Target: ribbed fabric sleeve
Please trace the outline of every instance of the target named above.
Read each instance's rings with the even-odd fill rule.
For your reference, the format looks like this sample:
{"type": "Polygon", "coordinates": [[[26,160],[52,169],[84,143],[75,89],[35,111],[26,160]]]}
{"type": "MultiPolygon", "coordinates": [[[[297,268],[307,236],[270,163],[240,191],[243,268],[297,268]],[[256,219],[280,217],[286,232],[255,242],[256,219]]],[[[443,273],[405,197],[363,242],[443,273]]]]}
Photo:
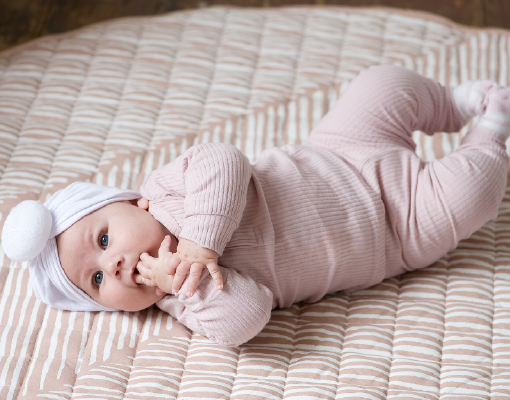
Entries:
{"type": "Polygon", "coordinates": [[[184,284],[176,296],[168,295],[155,304],[160,308],[167,312],[182,323],[200,334],[208,337],[221,345],[232,347],[237,346],[249,340],[262,330],[270,318],[272,306],[272,294],[270,290],[247,276],[243,276],[234,270],[220,267],[224,280],[224,288],[221,292],[216,289],[214,282],[208,275],[208,271],[204,270],[199,283],[196,294],[189,299],[186,295],[186,285],[184,284]]]}
{"type": "Polygon", "coordinates": [[[177,225],[178,230],[177,237],[193,241],[203,247],[214,250],[221,255],[233,232],[239,225],[246,203],[247,188],[251,175],[251,167],[246,157],[235,146],[215,143],[195,145],[173,162],[160,169],[153,172],[149,179],[152,184],[149,192],[144,184],[141,189],[142,195],[150,200],[150,210],[157,219],[172,230],[168,225],[172,226],[177,225]],[[184,218],[177,222],[167,214],[175,210],[165,210],[165,200],[170,195],[184,199],[182,210],[176,209],[176,214],[183,214],[184,218]]]}

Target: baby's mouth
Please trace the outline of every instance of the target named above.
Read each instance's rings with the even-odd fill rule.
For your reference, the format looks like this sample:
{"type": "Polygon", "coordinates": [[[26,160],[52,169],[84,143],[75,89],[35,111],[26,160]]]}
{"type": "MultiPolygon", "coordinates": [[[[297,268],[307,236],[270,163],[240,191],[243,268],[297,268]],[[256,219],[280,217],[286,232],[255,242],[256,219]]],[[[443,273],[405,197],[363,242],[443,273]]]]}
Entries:
{"type": "Polygon", "coordinates": [[[137,268],[135,267],[133,271],[132,278],[133,282],[137,285],[141,285],[136,281],[136,275],[140,274],[137,268]]]}

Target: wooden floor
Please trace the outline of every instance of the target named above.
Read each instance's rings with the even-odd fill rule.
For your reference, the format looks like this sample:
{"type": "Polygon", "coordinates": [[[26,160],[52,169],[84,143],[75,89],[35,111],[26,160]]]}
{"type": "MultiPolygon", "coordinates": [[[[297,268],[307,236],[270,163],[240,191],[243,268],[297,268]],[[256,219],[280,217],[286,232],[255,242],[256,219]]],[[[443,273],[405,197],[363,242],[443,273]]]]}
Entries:
{"type": "Polygon", "coordinates": [[[300,4],[366,6],[387,6],[428,11],[448,18],[461,24],[479,27],[499,27],[510,29],[510,0],[0,0],[0,51],[43,35],[68,31],[96,22],[122,16],[155,15],[177,10],[225,4],[248,7],[273,7],[300,4]]]}

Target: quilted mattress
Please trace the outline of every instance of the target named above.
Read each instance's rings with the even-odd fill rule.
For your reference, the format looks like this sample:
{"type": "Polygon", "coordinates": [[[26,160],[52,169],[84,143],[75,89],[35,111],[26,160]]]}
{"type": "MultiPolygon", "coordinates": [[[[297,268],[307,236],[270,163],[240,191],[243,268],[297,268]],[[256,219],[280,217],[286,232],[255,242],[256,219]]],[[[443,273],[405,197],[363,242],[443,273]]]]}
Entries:
{"type": "MultiPolygon", "coordinates": [[[[151,171],[175,158],[194,143],[217,141],[235,144],[253,161],[265,147],[305,142],[312,127],[327,111],[356,74],[370,66],[384,63],[401,65],[452,86],[469,79],[494,79],[502,85],[510,84],[510,31],[467,28],[428,14],[387,9],[364,9],[321,7],[295,7],[272,9],[215,7],[148,17],[114,20],[56,36],[49,36],[0,53],[0,227],[12,207],[26,198],[44,200],[52,193],[77,179],[136,190],[151,171]]],[[[331,295],[314,304],[303,303],[274,311],[267,327],[248,343],[236,348],[224,348],[194,333],[155,307],[139,312],[63,312],[46,306],[34,298],[26,263],[11,262],[0,249],[0,399],[358,399],[510,399],[510,195],[508,191],[501,206],[499,216],[430,267],[390,279],[374,287],[348,295],[331,295]]],[[[427,161],[452,153],[468,126],[459,133],[430,137],[414,132],[418,153],[427,161]]]]}

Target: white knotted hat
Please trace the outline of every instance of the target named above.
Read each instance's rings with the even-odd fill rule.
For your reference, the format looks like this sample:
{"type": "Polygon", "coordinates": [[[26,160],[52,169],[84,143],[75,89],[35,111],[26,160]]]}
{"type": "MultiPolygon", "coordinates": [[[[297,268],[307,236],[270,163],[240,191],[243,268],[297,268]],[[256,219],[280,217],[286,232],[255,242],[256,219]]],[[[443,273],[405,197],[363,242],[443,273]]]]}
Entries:
{"type": "Polygon", "coordinates": [[[61,266],[55,237],[64,231],[83,217],[108,204],[118,201],[138,199],[142,196],[138,192],[82,182],[75,182],[64,189],[57,191],[44,205],[38,201],[30,200],[24,201],[13,208],[6,220],[3,228],[1,240],[6,256],[15,261],[29,261],[29,269],[31,281],[36,297],[43,302],[61,310],[80,311],[115,311],[113,309],[105,307],[93,299],[69,280],[61,266]]]}

